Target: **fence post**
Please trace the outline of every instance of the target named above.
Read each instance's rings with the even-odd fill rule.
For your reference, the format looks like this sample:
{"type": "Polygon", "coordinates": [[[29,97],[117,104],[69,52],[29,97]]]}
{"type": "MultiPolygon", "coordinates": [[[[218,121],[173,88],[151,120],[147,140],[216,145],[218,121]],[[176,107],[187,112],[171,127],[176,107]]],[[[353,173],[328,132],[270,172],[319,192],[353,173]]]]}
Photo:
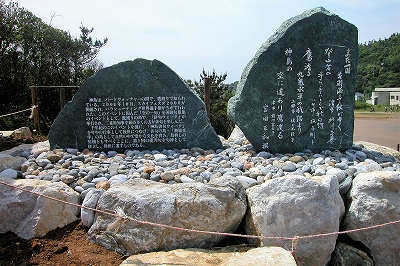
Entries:
{"type": "Polygon", "coordinates": [[[65,105],[66,100],[65,99],[65,88],[63,87],[64,88],[60,88],[60,110],[62,110],[65,105]]]}
{"type": "Polygon", "coordinates": [[[206,77],[204,79],[204,100],[206,108],[206,112],[209,120],[211,120],[210,113],[210,78],[206,77]]]}
{"type": "Polygon", "coordinates": [[[34,127],[36,134],[40,134],[39,116],[37,102],[37,90],[36,86],[31,86],[32,107],[33,109],[32,111],[33,113],[34,127]]]}

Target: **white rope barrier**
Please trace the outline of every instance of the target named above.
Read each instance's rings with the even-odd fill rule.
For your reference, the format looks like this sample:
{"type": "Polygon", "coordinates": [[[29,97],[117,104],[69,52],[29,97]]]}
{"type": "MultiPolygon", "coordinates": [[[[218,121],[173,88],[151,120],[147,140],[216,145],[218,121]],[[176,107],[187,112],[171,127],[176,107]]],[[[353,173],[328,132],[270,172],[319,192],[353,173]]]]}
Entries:
{"type": "Polygon", "coordinates": [[[33,106],[30,108],[19,111],[3,115],[0,115],[0,118],[16,114],[24,112],[29,110],[33,112],[34,109],[38,107],[37,106],[33,106]]]}

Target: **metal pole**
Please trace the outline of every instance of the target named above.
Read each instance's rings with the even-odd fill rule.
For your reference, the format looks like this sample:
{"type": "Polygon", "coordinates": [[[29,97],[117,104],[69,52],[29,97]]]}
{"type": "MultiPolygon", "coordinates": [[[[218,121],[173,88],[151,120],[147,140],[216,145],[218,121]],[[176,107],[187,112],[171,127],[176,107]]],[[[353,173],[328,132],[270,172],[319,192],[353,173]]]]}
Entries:
{"type": "Polygon", "coordinates": [[[209,120],[211,119],[210,114],[210,78],[206,77],[204,79],[204,100],[206,108],[206,112],[209,120]]]}
{"type": "Polygon", "coordinates": [[[29,87],[31,88],[32,106],[33,110],[32,111],[33,113],[34,127],[36,134],[40,134],[39,115],[37,104],[37,88],[34,86],[29,87]]]}

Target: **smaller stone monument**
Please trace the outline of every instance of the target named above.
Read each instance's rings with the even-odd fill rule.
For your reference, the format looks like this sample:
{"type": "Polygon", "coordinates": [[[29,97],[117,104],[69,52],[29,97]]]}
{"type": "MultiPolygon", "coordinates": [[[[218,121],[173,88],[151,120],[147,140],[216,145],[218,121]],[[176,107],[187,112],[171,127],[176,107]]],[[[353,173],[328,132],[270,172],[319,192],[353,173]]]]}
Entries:
{"type": "Polygon", "coordinates": [[[104,151],[147,150],[179,149],[184,148],[200,147],[204,149],[217,149],[222,147],[221,141],[208,120],[203,102],[185,83],[180,77],[162,62],[155,60],[135,59],[137,60],[123,62],[101,70],[83,84],[73,98],[62,110],[52,125],[48,136],[51,148],[75,148],[81,150],[87,148],[91,150],[104,151]]]}
{"type": "Polygon", "coordinates": [[[264,43],[244,70],[235,95],[228,103],[228,115],[239,127],[256,150],[265,150],[274,153],[291,153],[309,148],[316,152],[325,149],[335,149],[344,150],[351,147],[353,141],[354,119],[354,100],[358,53],[358,32],[355,26],[335,15],[320,7],[306,11],[300,15],[288,20],[264,43]]]}

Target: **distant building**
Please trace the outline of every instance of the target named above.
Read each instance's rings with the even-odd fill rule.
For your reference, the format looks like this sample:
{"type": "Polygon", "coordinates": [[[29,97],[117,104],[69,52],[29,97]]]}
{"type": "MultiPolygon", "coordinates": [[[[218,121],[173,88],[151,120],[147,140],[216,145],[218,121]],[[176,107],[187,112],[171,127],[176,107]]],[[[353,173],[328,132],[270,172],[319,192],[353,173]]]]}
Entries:
{"type": "Polygon", "coordinates": [[[364,94],[357,92],[355,94],[355,101],[362,101],[364,98],[364,94]]]}
{"type": "Polygon", "coordinates": [[[400,88],[375,88],[375,89],[372,93],[371,100],[367,100],[367,103],[374,105],[379,105],[377,104],[386,105],[400,105],[400,88]]]}

